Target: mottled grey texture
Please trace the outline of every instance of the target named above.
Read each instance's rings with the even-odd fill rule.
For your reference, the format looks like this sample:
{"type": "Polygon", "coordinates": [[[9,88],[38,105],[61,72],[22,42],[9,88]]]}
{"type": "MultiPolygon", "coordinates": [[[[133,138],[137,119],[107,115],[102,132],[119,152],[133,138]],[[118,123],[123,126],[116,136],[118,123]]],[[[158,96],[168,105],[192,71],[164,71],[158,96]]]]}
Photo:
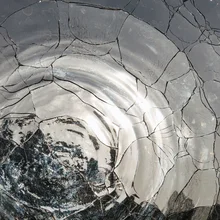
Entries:
{"type": "Polygon", "coordinates": [[[74,0],[40,0],[2,0],[0,11],[0,219],[46,219],[131,220],[135,219],[142,220],[179,220],[220,220],[219,174],[220,144],[219,122],[220,112],[220,57],[219,2],[215,0],[119,0],[74,0]]]}

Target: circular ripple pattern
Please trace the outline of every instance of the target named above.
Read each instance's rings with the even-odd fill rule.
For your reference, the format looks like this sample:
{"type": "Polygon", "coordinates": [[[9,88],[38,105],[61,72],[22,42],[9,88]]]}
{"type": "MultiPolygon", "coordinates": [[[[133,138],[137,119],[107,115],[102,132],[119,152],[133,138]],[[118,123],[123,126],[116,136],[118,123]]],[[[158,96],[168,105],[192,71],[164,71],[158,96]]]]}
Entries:
{"type": "Polygon", "coordinates": [[[218,219],[219,211],[219,160],[220,160],[218,123],[219,117],[219,78],[218,34],[216,24],[208,15],[203,15],[203,5],[198,2],[149,1],[143,0],[138,2],[114,1],[101,6],[99,2],[89,3],[85,1],[32,1],[22,1],[17,6],[13,0],[14,9],[5,9],[0,21],[0,132],[0,215],[2,219],[156,219],[218,219]],[[160,20],[155,14],[150,14],[149,8],[160,12],[160,20]]]}

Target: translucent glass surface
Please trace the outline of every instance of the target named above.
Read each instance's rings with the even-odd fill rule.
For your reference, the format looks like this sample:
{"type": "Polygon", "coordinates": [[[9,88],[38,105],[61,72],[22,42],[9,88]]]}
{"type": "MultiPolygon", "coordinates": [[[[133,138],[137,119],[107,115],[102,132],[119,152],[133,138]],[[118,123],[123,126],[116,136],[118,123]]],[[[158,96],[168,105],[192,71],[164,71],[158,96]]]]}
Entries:
{"type": "Polygon", "coordinates": [[[1,5],[0,10],[0,219],[5,220],[31,219],[42,220],[87,220],[191,220],[220,220],[219,178],[220,144],[219,120],[220,110],[220,2],[216,0],[57,0],[0,0],[1,5]]]}

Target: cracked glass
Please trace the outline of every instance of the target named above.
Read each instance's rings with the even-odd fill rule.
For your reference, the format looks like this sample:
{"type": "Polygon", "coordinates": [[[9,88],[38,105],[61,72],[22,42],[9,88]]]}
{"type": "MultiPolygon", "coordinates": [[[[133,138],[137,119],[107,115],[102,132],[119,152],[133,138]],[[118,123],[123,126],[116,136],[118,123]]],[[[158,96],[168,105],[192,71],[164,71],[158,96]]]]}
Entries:
{"type": "Polygon", "coordinates": [[[220,132],[219,128],[220,104],[220,2],[215,0],[42,0],[1,0],[0,17],[0,219],[5,220],[69,220],[73,219],[106,220],[220,220],[219,178],[220,166],[220,132]]]}

